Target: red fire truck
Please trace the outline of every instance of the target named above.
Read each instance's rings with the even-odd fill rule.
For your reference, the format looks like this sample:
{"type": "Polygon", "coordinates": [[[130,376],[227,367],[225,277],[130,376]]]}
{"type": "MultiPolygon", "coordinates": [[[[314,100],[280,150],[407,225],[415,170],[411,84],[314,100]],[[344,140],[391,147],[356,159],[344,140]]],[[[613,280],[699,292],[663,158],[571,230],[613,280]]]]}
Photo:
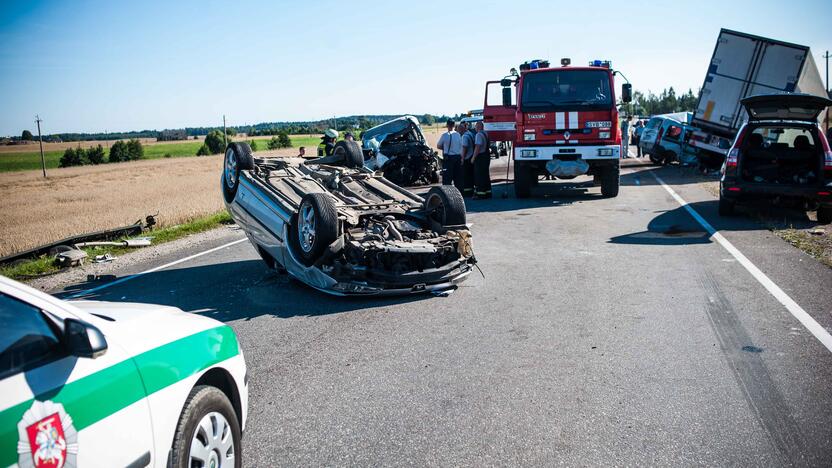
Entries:
{"type": "MultiPolygon", "coordinates": [[[[560,67],[550,68],[548,61],[536,60],[522,63],[519,73],[513,68],[510,75],[498,81],[487,81],[484,108],[484,127],[492,141],[510,141],[513,147],[515,195],[519,198],[529,197],[533,188],[543,175],[559,179],[572,179],[580,175],[592,175],[605,197],[616,197],[619,190],[619,159],[621,155],[621,134],[614,90],[614,73],[608,61],[593,60],[587,67],[571,67],[569,59],[562,59],[560,67]]],[[[632,90],[630,83],[624,83],[621,92],[621,102],[630,102],[632,90]]]]}

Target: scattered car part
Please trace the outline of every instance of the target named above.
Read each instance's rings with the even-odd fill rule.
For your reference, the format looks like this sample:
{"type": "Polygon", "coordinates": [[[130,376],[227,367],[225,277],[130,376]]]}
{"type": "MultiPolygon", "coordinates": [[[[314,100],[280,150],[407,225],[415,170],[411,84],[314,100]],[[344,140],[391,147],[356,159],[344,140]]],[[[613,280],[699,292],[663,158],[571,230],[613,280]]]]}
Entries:
{"type": "Polygon", "coordinates": [[[78,249],[71,249],[69,250],[58,253],[55,259],[57,264],[63,267],[73,267],[83,265],[84,261],[88,256],[85,251],[78,249]]]}
{"type": "Polygon", "coordinates": [[[476,262],[467,225],[464,202],[458,190],[449,186],[432,187],[425,198],[411,193],[364,166],[360,147],[354,142],[342,141],[330,156],[311,160],[296,158],[253,158],[247,143],[232,143],[226,152],[221,184],[227,209],[269,267],[275,269],[285,269],[292,276],[314,288],[335,295],[361,295],[406,294],[445,289],[466,279],[476,262]]]}

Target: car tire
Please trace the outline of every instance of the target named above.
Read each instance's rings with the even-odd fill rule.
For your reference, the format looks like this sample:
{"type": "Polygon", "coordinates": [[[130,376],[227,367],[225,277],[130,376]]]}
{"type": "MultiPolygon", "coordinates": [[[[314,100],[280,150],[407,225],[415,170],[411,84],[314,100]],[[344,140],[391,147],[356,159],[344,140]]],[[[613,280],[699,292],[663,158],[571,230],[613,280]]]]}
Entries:
{"type": "Polygon", "coordinates": [[[735,210],[736,202],[725,198],[720,195],[718,203],[718,215],[727,217],[735,214],[735,210]]]}
{"type": "Polygon", "coordinates": [[[817,215],[817,222],[821,224],[828,224],[832,223],[832,205],[820,205],[818,208],[816,215],[817,215]]]}
{"type": "Polygon", "coordinates": [[[662,159],[657,157],[652,153],[648,153],[647,155],[649,159],[653,164],[657,165],[661,165],[662,163],[662,159]]]}
{"type": "Polygon", "coordinates": [[[349,168],[361,168],[364,164],[364,157],[361,148],[356,141],[352,141],[343,140],[337,142],[333,150],[333,155],[344,152],[344,165],[349,168]]]}
{"type": "Polygon", "coordinates": [[[172,468],[188,468],[192,466],[192,459],[204,460],[204,466],[211,466],[210,460],[213,456],[217,467],[228,467],[230,459],[219,460],[218,456],[233,454],[233,468],[242,467],[242,433],[237,416],[227,396],[217,388],[201,384],[192,389],[186,401],[175,432],[168,465],[172,468]],[[194,453],[192,448],[201,444],[205,450],[194,453]],[[212,436],[219,434],[220,441],[215,443],[212,436]],[[230,440],[230,445],[224,441],[226,433],[230,440]],[[214,434],[206,434],[206,426],[210,430],[214,434]],[[211,424],[204,424],[206,420],[211,424]]]}
{"type": "Polygon", "coordinates": [[[232,143],[227,146],[224,158],[222,184],[224,197],[227,203],[233,202],[239,186],[240,174],[242,170],[250,170],[254,169],[254,161],[250,146],[246,143],[232,143]]]}
{"type": "Polygon", "coordinates": [[[466,224],[466,210],[463,196],[456,187],[448,185],[443,185],[430,188],[425,198],[424,207],[429,219],[435,221],[442,226],[457,226],[466,224]]]}
{"type": "Polygon", "coordinates": [[[334,203],[330,197],[322,193],[311,193],[304,196],[300,202],[294,225],[289,228],[296,243],[298,253],[303,263],[309,266],[313,265],[328,246],[338,238],[338,222],[337,211],[334,203]]]}
{"type": "Polygon", "coordinates": [[[619,165],[611,166],[604,167],[601,176],[601,192],[603,197],[608,198],[613,198],[618,196],[620,185],[620,174],[619,165]]]}
{"type": "Polygon", "coordinates": [[[532,178],[534,177],[530,167],[525,164],[515,162],[514,173],[514,189],[516,198],[529,198],[531,194],[531,188],[533,184],[532,178]]]}

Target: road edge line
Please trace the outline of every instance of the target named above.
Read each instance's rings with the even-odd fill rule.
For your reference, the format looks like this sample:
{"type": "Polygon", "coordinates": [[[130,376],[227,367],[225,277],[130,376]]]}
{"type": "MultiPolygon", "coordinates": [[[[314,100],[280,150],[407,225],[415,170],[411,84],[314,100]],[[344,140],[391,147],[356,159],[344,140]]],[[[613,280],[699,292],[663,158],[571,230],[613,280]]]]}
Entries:
{"type": "Polygon", "coordinates": [[[679,195],[657,175],[652,170],[650,173],[657,181],[711,236],[715,240],[730,254],[776,299],[823,345],[832,353],[832,335],[775,283],[709,223],[679,195]]]}
{"type": "Polygon", "coordinates": [[[115,285],[120,284],[139,277],[197,258],[237,244],[248,239],[244,236],[243,238],[215,247],[211,249],[188,256],[135,274],[126,276],[105,284],[67,296],[66,299],[73,299],[90,294],[115,285]]]}

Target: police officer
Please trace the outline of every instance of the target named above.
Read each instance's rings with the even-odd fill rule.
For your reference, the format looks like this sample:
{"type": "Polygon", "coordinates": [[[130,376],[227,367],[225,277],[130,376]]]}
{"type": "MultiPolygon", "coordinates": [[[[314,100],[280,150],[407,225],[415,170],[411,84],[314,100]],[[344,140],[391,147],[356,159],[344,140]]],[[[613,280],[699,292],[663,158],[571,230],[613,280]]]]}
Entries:
{"type": "Polygon", "coordinates": [[[490,162],[491,160],[489,150],[490,143],[487,134],[484,130],[482,121],[476,122],[476,132],[474,153],[472,159],[474,174],[474,183],[475,187],[474,194],[474,199],[487,199],[492,197],[491,183],[490,178],[490,162]]]}
{"type": "Polygon", "coordinates": [[[460,135],[454,128],[455,123],[453,119],[448,119],[446,123],[447,131],[441,135],[438,141],[437,146],[443,153],[442,185],[454,185],[462,192],[462,160],[461,156],[462,146],[462,139],[460,135]]]}
{"type": "Polygon", "coordinates": [[[337,139],[339,134],[337,130],[330,128],[325,131],[324,135],[321,139],[321,143],[318,145],[318,149],[317,153],[319,157],[328,156],[332,155],[335,145],[337,139]]]}

